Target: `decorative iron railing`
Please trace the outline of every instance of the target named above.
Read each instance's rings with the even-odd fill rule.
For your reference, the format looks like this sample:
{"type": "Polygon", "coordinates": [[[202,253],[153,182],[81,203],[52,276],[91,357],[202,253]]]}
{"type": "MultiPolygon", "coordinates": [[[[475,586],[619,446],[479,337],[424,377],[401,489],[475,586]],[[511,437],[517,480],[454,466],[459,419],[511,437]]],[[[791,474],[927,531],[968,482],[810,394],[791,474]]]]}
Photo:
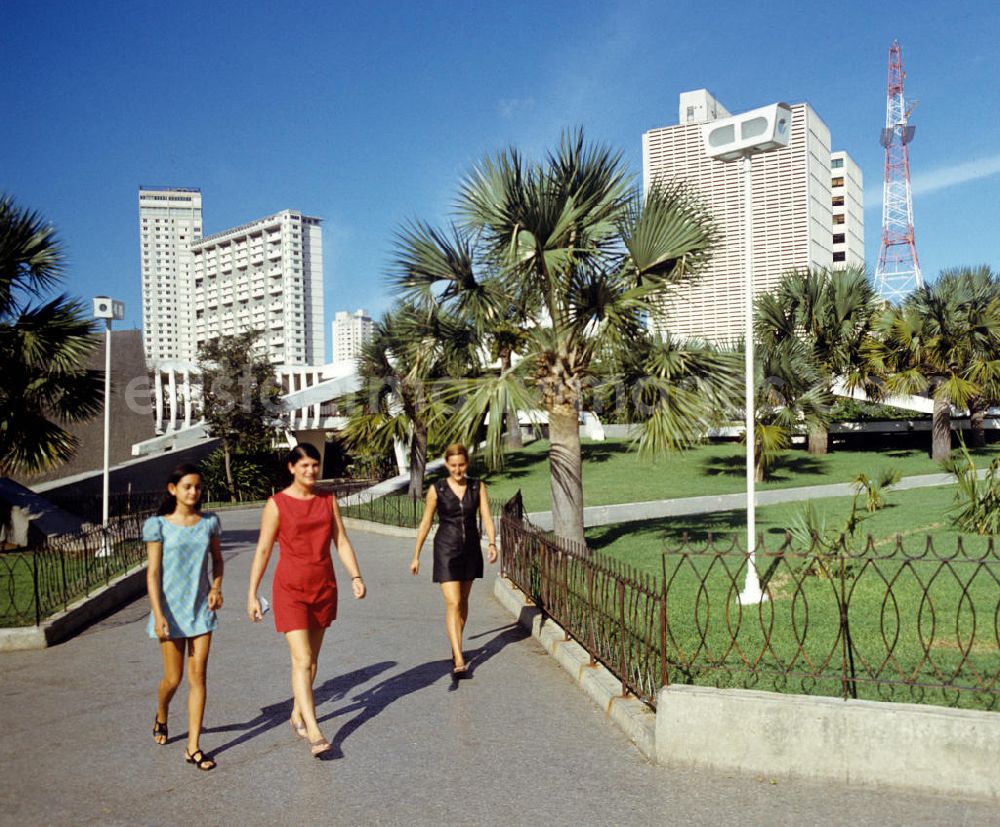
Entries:
{"type": "Polygon", "coordinates": [[[505,505],[501,520],[501,572],[622,681],[622,689],[654,707],[659,686],[683,683],[1000,710],[1000,556],[991,541],[984,541],[982,551],[969,551],[960,540],[954,553],[937,552],[930,537],[917,554],[908,553],[901,540],[883,550],[871,538],[862,550],[815,545],[806,551],[795,551],[788,536],[775,551],[758,548],[756,562],[766,601],[744,606],[737,600],[745,581],[747,559],[736,538],[726,545],[713,540],[699,546],[689,542],[662,551],[657,576],[557,539],[527,523],[518,501],[505,505]]]}
{"type": "Polygon", "coordinates": [[[0,553],[0,626],[38,625],[44,619],[108,583],[114,578],[145,560],[146,554],[142,536],[142,524],[151,511],[126,515],[110,520],[107,528],[99,526],[74,534],[51,538],[40,549],[0,553]]]}

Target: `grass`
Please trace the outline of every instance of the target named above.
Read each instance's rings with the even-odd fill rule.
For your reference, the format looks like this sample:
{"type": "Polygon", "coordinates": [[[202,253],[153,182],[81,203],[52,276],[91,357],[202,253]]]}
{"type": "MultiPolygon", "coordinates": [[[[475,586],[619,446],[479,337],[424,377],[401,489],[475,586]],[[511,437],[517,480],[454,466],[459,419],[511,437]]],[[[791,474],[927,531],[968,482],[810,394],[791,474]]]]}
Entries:
{"type": "MultiPolygon", "coordinates": [[[[679,497],[736,493],[744,490],[744,447],[738,443],[724,442],[707,444],[654,460],[641,459],[626,440],[585,441],[582,446],[584,469],[584,503],[588,506],[635,502],[679,497]]],[[[769,479],[758,487],[763,490],[851,481],[861,471],[873,477],[884,467],[897,468],[903,476],[940,473],[941,467],[930,458],[923,447],[900,446],[883,452],[839,449],[825,456],[813,456],[802,450],[789,451],[769,479]]],[[[520,488],[528,511],[548,511],[551,507],[547,441],[539,440],[508,456],[504,470],[492,474],[475,467],[472,473],[483,478],[488,485],[491,499],[507,500],[520,488]]],[[[1000,452],[999,443],[990,445],[973,455],[986,458],[981,467],[1000,452]]]]}

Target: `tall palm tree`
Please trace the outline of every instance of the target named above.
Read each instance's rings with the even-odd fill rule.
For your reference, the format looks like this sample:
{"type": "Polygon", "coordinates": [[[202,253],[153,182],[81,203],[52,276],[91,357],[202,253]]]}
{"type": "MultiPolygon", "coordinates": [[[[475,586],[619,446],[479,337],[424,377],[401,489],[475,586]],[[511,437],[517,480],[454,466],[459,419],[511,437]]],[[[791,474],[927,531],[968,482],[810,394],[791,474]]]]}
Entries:
{"type": "Polygon", "coordinates": [[[951,450],[950,406],[967,408],[973,400],[984,397],[995,385],[1000,369],[996,356],[1000,333],[1000,300],[981,301],[979,279],[972,271],[944,271],[935,282],[917,289],[900,306],[887,309],[877,323],[874,337],[867,342],[866,350],[889,393],[915,394],[928,393],[933,400],[931,456],[938,461],[947,460],[951,450]]]}
{"type": "MultiPolygon", "coordinates": [[[[849,389],[860,388],[873,395],[877,393],[877,385],[865,358],[862,343],[869,337],[880,307],[873,285],[862,267],[850,267],[832,271],[817,269],[794,270],[784,273],[776,290],[762,295],[756,302],[757,329],[761,345],[767,350],[792,339],[802,340],[807,352],[803,356],[815,365],[827,394],[832,396],[833,384],[839,380],[849,389]]],[[[830,448],[828,430],[824,418],[815,418],[808,432],[808,451],[813,454],[826,454],[830,448]]]]}
{"type": "MultiPolygon", "coordinates": [[[[619,152],[586,143],[580,131],[567,135],[543,163],[529,163],[513,148],[483,160],[461,186],[457,207],[461,229],[470,241],[470,261],[495,273],[503,290],[525,314],[519,326],[524,333],[522,359],[510,369],[458,388],[466,396],[455,420],[471,431],[481,423],[484,410],[492,411],[486,441],[498,452],[503,428],[493,426],[507,408],[542,407],[548,417],[551,492],[554,530],[562,537],[583,543],[583,499],[579,415],[584,388],[594,379],[595,356],[608,349],[623,353],[645,334],[644,319],[658,313],[664,290],[679,278],[695,273],[708,254],[716,235],[708,215],[678,186],[652,187],[644,199],[633,186],[619,152]]],[[[433,256],[397,276],[397,284],[411,295],[424,296],[430,291],[442,302],[458,303],[447,295],[453,280],[437,266],[441,257],[433,256]]],[[[688,408],[670,435],[674,445],[701,435],[681,432],[681,423],[707,423],[713,412],[709,398],[687,398],[688,408]]]]}
{"type": "Polygon", "coordinates": [[[429,448],[441,441],[438,424],[444,420],[446,412],[435,389],[439,383],[448,381],[449,377],[475,372],[475,337],[469,327],[453,316],[438,310],[421,309],[411,304],[402,304],[386,314],[374,325],[372,338],[363,347],[357,368],[363,385],[350,402],[344,435],[348,445],[365,447],[384,454],[398,441],[408,446],[410,465],[409,497],[416,499],[423,495],[424,476],[429,448]]]}
{"type": "Polygon", "coordinates": [[[0,381],[0,474],[31,473],[49,468],[73,456],[78,441],[62,426],[91,418],[102,410],[104,373],[86,368],[87,359],[97,344],[94,324],[87,316],[83,303],[63,295],[45,299],[46,295],[61,282],[64,272],[64,253],[53,228],[36,213],[20,207],[9,197],[0,195],[0,362],[3,366],[3,377],[0,381]]]}

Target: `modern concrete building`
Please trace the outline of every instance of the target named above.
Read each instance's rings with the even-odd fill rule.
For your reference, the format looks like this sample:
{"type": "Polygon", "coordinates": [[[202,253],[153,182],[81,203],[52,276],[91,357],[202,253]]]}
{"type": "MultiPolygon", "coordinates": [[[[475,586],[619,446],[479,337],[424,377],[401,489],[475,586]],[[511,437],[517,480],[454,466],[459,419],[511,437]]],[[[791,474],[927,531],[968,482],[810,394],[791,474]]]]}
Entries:
{"type": "Polygon", "coordinates": [[[366,313],[364,309],[359,309],[352,314],[346,311],[337,311],[332,326],[332,364],[339,365],[357,359],[365,342],[371,338],[373,331],[373,321],[366,313]]]}
{"type": "Polygon", "coordinates": [[[190,309],[192,301],[191,244],[202,237],[202,199],[200,190],[193,188],[139,187],[139,215],[140,261],[143,327],[143,347],[147,362],[153,365],[165,360],[193,361],[196,354],[190,309]]]}
{"type": "Polygon", "coordinates": [[[223,335],[234,335],[253,329],[261,331],[260,345],[276,366],[321,365],[324,360],[323,285],[321,219],[307,216],[293,210],[281,212],[202,239],[191,246],[193,337],[195,349],[210,339],[223,335]]]}
{"type": "Polygon", "coordinates": [[[831,152],[831,194],[833,241],[832,252],[833,267],[864,266],[863,176],[859,167],[845,151],[831,152]]]}
{"type": "MultiPolygon", "coordinates": [[[[753,157],[753,254],[754,292],[772,289],[785,271],[795,268],[835,266],[834,252],[844,252],[844,262],[863,262],[863,208],[860,170],[845,152],[831,153],[830,130],[808,103],[792,105],[792,125],[789,146],[753,157]],[[835,207],[833,182],[843,177],[835,197],[844,196],[843,209],[835,207]],[[834,238],[844,226],[844,239],[835,246],[834,238]],[[834,158],[840,161],[833,176],[831,163],[834,158]]],[[[643,182],[647,191],[654,181],[683,181],[716,220],[721,237],[710,263],[699,277],[680,283],[665,300],[666,326],[674,335],[720,341],[737,339],[743,333],[743,198],[739,165],[707,158],[702,141],[702,124],[729,116],[729,112],[705,89],[680,94],[679,124],[651,130],[643,134],[643,182]]]]}

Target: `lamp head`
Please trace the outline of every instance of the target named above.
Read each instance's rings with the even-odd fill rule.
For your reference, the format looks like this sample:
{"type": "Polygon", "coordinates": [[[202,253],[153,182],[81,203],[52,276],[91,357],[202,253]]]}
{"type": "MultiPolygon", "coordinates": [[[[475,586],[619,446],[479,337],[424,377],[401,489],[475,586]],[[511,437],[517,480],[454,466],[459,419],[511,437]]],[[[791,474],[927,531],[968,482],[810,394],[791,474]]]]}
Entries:
{"type": "Polygon", "coordinates": [[[782,102],[755,109],[742,114],[710,122],[703,126],[703,141],[706,153],[710,157],[725,161],[732,161],[748,155],[780,148],[788,145],[791,127],[791,108],[782,102]]]}

